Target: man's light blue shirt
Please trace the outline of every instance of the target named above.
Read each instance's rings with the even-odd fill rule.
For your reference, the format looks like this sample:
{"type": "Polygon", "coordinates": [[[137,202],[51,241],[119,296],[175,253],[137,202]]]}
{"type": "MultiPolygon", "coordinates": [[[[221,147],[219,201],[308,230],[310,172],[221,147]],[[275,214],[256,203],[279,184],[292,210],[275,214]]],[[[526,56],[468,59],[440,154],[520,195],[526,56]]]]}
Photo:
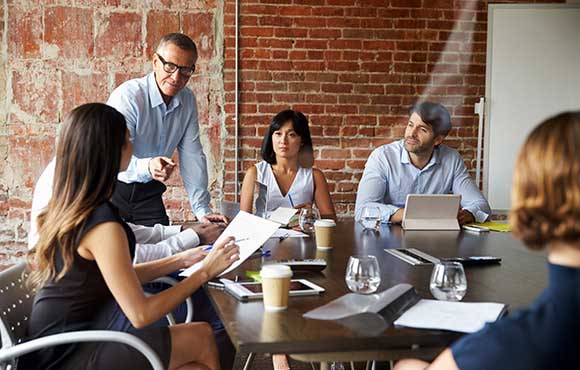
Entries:
{"type": "Polygon", "coordinates": [[[173,97],[168,106],[164,102],[152,71],[147,76],[125,82],[113,91],[106,103],[124,114],[131,139],[134,145],[134,152],[130,163],[126,171],[119,173],[118,180],[128,183],[138,182],[145,183],[152,180],[148,167],[149,160],[154,157],[161,156],[171,157],[177,148],[179,156],[179,163],[182,179],[194,213],[199,219],[212,211],[209,207],[210,196],[207,190],[208,180],[206,157],[201,144],[199,131],[197,105],[195,97],[192,91],[186,87],[173,97]]]}
{"type": "Polygon", "coordinates": [[[388,222],[392,214],[405,206],[407,194],[461,194],[461,207],[470,212],[477,222],[484,222],[491,214],[491,209],[488,202],[483,196],[470,176],[461,157],[457,151],[445,145],[440,145],[435,149],[429,162],[423,169],[419,169],[412,164],[409,157],[409,153],[405,150],[403,140],[381,146],[374,150],[368,158],[363,175],[358,188],[355,209],[355,220],[360,219],[360,214],[364,206],[376,206],[380,209],[382,222],[388,222]]]}

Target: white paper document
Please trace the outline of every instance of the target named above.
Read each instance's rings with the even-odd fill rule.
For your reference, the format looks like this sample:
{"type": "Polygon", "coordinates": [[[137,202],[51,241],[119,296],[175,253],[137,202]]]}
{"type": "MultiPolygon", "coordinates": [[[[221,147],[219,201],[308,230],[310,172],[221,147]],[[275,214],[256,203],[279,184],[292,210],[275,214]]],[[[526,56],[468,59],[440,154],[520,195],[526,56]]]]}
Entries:
{"type": "Polygon", "coordinates": [[[271,212],[270,213],[268,218],[271,222],[272,221],[276,222],[282,225],[287,225],[290,221],[291,219],[298,210],[293,208],[279,207],[277,209],[271,212]]]}
{"type": "Polygon", "coordinates": [[[422,299],[415,305],[409,309],[398,319],[394,323],[394,325],[423,329],[447,330],[466,333],[472,333],[477,331],[483,327],[487,322],[492,322],[496,321],[505,308],[505,304],[495,303],[484,303],[452,302],[422,299]]]}
{"type": "MultiPolygon", "coordinates": [[[[276,231],[280,226],[280,224],[253,215],[241,210],[236,217],[229,223],[227,227],[216,241],[215,245],[228,236],[234,236],[240,249],[240,259],[232,264],[232,265],[218,276],[222,276],[236,268],[261,247],[276,231]]],[[[180,273],[180,276],[189,276],[196,271],[203,265],[203,260],[191,266],[180,273]]]]}
{"type": "Polygon", "coordinates": [[[284,229],[280,228],[270,237],[273,238],[284,238],[282,239],[289,238],[304,238],[309,237],[309,235],[299,231],[288,229],[284,229]]]}

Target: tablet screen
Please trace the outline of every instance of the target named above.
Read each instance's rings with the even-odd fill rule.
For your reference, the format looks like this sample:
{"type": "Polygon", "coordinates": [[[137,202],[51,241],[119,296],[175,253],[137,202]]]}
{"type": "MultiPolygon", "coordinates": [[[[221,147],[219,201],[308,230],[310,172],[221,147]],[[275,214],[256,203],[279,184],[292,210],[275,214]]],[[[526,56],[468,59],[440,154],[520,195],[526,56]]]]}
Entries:
{"type": "MultiPolygon", "coordinates": [[[[290,286],[290,291],[311,291],[313,288],[306,285],[299,281],[291,281],[290,286]]],[[[253,283],[239,283],[242,285],[247,289],[253,293],[262,293],[262,287],[261,283],[255,283],[251,282],[253,283]]]]}

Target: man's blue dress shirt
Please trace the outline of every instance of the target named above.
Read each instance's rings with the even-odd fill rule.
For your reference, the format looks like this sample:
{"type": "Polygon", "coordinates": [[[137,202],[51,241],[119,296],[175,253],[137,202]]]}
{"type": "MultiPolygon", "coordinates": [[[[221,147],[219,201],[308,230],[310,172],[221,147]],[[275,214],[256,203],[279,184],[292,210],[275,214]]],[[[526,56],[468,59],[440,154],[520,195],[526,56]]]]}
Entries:
{"type": "Polygon", "coordinates": [[[405,150],[403,140],[381,146],[374,150],[367,161],[363,175],[358,188],[355,209],[355,219],[359,220],[363,206],[375,206],[379,208],[382,222],[388,222],[390,218],[399,208],[404,208],[407,194],[461,194],[461,207],[470,212],[474,217],[476,222],[484,222],[491,214],[491,209],[487,201],[480,192],[469,174],[461,157],[457,151],[445,145],[440,145],[435,149],[429,162],[423,169],[419,169],[412,164],[409,157],[409,153],[405,150]]]}
{"type": "Polygon", "coordinates": [[[152,72],[144,77],[127,81],[114,90],[106,103],[115,108],[124,115],[131,138],[134,144],[134,153],[127,170],[119,174],[118,179],[126,183],[140,182],[145,183],[152,180],[148,167],[149,160],[154,157],[161,156],[171,157],[175,150],[178,150],[181,175],[190,203],[195,214],[199,219],[212,211],[209,207],[210,197],[207,187],[208,179],[206,158],[201,144],[199,131],[197,105],[195,97],[192,91],[186,87],[171,99],[169,105],[165,104],[152,72]]]}

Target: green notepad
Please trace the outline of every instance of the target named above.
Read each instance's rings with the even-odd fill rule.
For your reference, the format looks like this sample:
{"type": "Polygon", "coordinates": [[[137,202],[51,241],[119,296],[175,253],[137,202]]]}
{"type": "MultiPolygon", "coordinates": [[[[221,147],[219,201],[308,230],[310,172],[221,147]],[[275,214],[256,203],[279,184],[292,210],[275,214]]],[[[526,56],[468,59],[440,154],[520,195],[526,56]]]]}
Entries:
{"type": "Polygon", "coordinates": [[[511,231],[511,227],[509,223],[500,222],[492,221],[487,221],[489,222],[477,223],[473,223],[469,225],[473,225],[485,227],[489,228],[491,230],[499,232],[509,232],[511,231]]]}
{"type": "Polygon", "coordinates": [[[261,282],[260,271],[253,271],[249,270],[247,271],[246,272],[246,276],[256,282],[261,282]]]}

